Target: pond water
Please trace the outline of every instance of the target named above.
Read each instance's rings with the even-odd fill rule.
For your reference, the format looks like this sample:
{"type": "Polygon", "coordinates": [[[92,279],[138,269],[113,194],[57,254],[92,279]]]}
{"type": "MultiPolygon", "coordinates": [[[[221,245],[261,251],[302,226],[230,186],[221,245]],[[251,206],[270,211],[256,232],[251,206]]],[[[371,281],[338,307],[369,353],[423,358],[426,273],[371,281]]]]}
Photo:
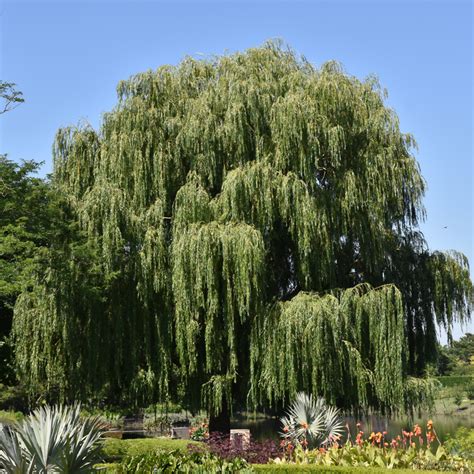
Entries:
{"type": "MultiPolygon", "coordinates": [[[[467,411],[465,415],[460,411],[452,415],[427,415],[420,418],[416,417],[412,420],[407,417],[399,417],[393,418],[376,415],[362,416],[357,419],[351,416],[344,417],[344,423],[348,422],[353,439],[357,433],[356,428],[356,424],[359,420],[362,424],[361,428],[364,432],[364,436],[368,436],[373,431],[387,431],[389,439],[400,434],[403,429],[410,431],[417,422],[425,433],[427,419],[432,419],[437,434],[441,441],[445,440],[448,433],[454,434],[458,427],[463,426],[470,428],[474,428],[474,418],[467,411]]],[[[278,439],[281,426],[278,418],[266,418],[257,420],[249,419],[244,419],[236,420],[231,423],[232,428],[245,428],[250,429],[252,438],[257,440],[272,439],[278,439]]]]}

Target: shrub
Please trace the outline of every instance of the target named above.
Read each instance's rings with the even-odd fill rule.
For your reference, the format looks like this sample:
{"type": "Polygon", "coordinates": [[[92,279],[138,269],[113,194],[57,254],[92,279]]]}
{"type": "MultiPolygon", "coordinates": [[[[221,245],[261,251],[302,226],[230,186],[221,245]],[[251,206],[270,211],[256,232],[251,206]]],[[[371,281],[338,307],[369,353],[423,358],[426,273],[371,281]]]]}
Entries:
{"type": "Polygon", "coordinates": [[[222,459],[208,452],[197,452],[186,454],[180,451],[166,452],[156,452],[128,458],[122,462],[118,469],[118,473],[136,473],[151,472],[174,473],[178,474],[185,473],[207,474],[220,473],[224,474],[231,473],[239,473],[243,474],[253,472],[252,468],[243,460],[238,458],[230,460],[222,459]]]}
{"type": "Polygon", "coordinates": [[[22,412],[7,411],[1,410],[0,411],[0,424],[14,424],[15,422],[19,422],[23,420],[25,416],[22,412]]]}
{"type": "MultiPolygon", "coordinates": [[[[205,445],[208,451],[222,459],[229,460],[240,458],[245,460],[250,463],[255,463],[264,464],[274,457],[278,456],[279,452],[277,445],[273,440],[268,440],[261,442],[257,442],[251,439],[248,445],[243,444],[233,444],[228,434],[216,433],[211,433],[205,445]]],[[[190,449],[195,452],[203,452],[203,447],[194,446],[190,449]]]]}
{"type": "Polygon", "coordinates": [[[119,429],[123,428],[124,422],[124,412],[120,410],[114,409],[101,408],[91,407],[86,408],[82,407],[81,412],[81,416],[85,418],[96,417],[101,420],[105,428],[110,429],[119,429]]]}
{"type": "Polygon", "coordinates": [[[459,407],[462,405],[463,399],[463,394],[462,392],[458,392],[455,394],[454,401],[455,405],[459,407]]]}
{"type": "Polygon", "coordinates": [[[168,438],[125,439],[125,440],[107,438],[103,442],[101,453],[104,460],[110,462],[120,461],[124,458],[142,455],[159,451],[167,452],[176,451],[180,451],[184,453],[188,452],[188,446],[197,445],[201,444],[187,440],[175,440],[168,438]]]}
{"type": "Polygon", "coordinates": [[[473,401],[474,399],[474,382],[473,382],[467,387],[466,392],[467,396],[470,401],[473,401]]]}
{"type": "Polygon", "coordinates": [[[37,409],[20,423],[5,427],[0,432],[0,465],[7,473],[32,472],[57,472],[78,473],[87,472],[91,470],[94,463],[98,460],[99,446],[98,442],[102,432],[102,426],[97,418],[81,419],[79,405],[71,407],[56,406],[52,407],[47,406],[37,409]]]}
{"type": "Polygon", "coordinates": [[[445,443],[445,447],[451,454],[459,456],[471,461],[474,461],[474,429],[469,429],[465,427],[459,427],[454,436],[447,435],[449,436],[445,443]]]}
{"type": "Polygon", "coordinates": [[[28,401],[26,393],[21,386],[7,386],[0,383],[0,410],[15,411],[26,411],[28,406],[28,401]]]}

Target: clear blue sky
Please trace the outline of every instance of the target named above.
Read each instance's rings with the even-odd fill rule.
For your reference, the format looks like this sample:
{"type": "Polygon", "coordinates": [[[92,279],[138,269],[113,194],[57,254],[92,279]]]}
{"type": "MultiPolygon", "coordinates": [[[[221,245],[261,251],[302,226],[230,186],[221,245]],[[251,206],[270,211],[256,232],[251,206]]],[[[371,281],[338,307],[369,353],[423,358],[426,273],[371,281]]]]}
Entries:
{"type": "MultiPolygon", "coordinates": [[[[0,79],[17,82],[26,99],[25,104],[0,118],[0,152],[9,154],[12,159],[33,159],[45,162],[43,173],[51,172],[51,146],[56,129],[86,119],[97,128],[102,113],[111,109],[115,103],[115,87],[118,81],[138,72],[167,63],[176,64],[184,55],[216,54],[257,46],[271,38],[281,38],[316,65],[332,58],[342,62],[347,72],[361,78],[375,72],[389,92],[388,102],[399,114],[402,130],[414,134],[419,144],[418,159],[428,186],[425,202],[429,217],[422,228],[432,249],[458,249],[467,255],[474,267],[473,235],[472,82],[472,34],[473,14],[471,0],[425,1],[286,1],[154,2],[117,0],[34,2],[4,1],[0,5],[0,79]]],[[[474,331],[471,323],[467,330],[474,331]]]]}

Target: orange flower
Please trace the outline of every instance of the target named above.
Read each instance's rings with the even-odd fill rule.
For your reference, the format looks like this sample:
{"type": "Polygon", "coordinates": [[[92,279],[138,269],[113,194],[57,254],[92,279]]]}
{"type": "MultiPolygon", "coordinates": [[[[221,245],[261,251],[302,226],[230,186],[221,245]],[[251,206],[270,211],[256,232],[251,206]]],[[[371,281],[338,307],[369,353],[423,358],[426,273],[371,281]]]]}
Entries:
{"type": "Polygon", "coordinates": [[[420,436],[422,433],[421,427],[417,424],[415,424],[413,431],[415,436],[420,436]]]}
{"type": "Polygon", "coordinates": [[[299,425],[305,429],[309,428],[308,427],[308,424],[305,422],[304,422],[299,425]]]}
{"type": "Polygon", "coordinates": [[[384,446],[387,447],[390,445],[386,442],[384,442],[384,446]]]}

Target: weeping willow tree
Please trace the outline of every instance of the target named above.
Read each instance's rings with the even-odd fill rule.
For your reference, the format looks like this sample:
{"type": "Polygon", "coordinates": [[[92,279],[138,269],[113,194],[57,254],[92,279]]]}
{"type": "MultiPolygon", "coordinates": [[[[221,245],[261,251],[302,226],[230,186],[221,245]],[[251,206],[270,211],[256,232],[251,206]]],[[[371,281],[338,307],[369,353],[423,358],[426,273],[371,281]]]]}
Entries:
{"type": "Polygon", "coordinates": [[[373,77],[363,81],[348,75],[333,61],[318,69],[280,44],[271,43],[245,52],[203,60],[187,58],[179,64],[139,74],[118,85],[118,103],[96,131],[87,126],[59,129],[54,146],[54,185],[67,196],[81,239],[58,243],[60,257],[52,251],[48,264],[17,302],[14,321],[17,366],[22,381],[34,391],[41,386],[63,398],[126,394],[131,400],[150,401],[180,396],[191,408],[205,407],[215,415],[241,403],[252,407],[277,406],[303,389],[344,407],[400,408],[410,398],[427,364],[435,359],[437,325],[450,332],[453,324],[469,319],[474,295],[466,258],[457,253],[430,252],[417,226],[424,217],[422,201],[425,185],[413,153],[414,139],[400,131],[397,115],[385,105],[385,93],[373,77]]]}

